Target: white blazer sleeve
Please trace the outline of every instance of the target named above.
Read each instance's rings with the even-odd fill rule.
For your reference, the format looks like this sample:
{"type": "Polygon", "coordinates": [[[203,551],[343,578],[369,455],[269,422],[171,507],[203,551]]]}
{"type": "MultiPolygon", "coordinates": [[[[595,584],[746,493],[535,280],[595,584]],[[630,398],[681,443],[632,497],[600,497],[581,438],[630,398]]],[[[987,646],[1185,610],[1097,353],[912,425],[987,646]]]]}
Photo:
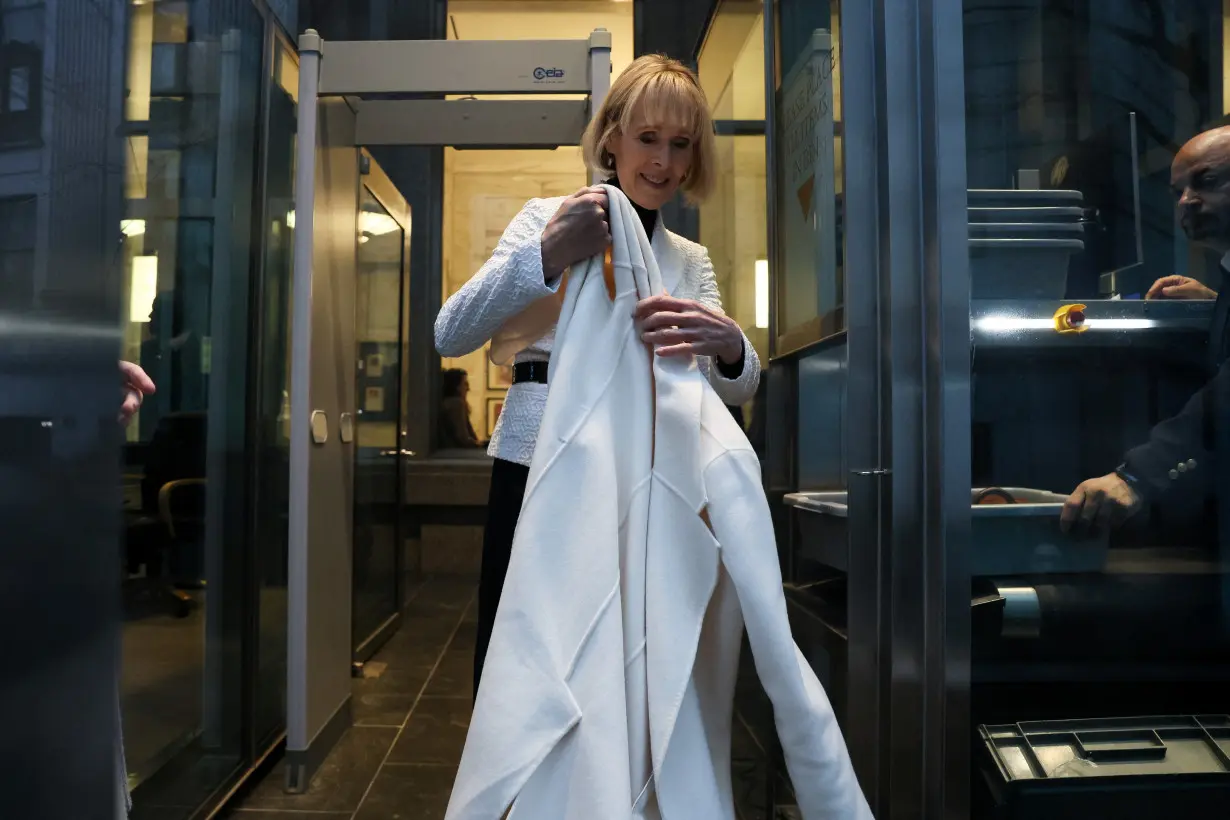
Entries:
{"type": "MultiPolygon", "coordinates": [[[[724,403],[733,406],[743,405],[754,398],[759,383],[761,367],[757,352],[743,333],[744,358],[742,371],[736,379],[728,379],[722,374],[711,357],[697,357],[698,365],[724,403]]],[[[705,306],[720,313],[724,313],[713,267],[709,256],[705,252],[699,277],[698,301],[705,306]]]]}
{"type": "Polygon", "coordinates": [[[541,255],[541,238],[543,230],[555,210],[554,203],[548,200],[534,199],[529,201],[507,227],[491,257],[461,289],[447,299],[436,319],[434,327],[435,345],[441,356],[448,358],[460,357],[481,348],[505,322],[539,299],[557,291],[561,280],[545,283],[541,255]]]}

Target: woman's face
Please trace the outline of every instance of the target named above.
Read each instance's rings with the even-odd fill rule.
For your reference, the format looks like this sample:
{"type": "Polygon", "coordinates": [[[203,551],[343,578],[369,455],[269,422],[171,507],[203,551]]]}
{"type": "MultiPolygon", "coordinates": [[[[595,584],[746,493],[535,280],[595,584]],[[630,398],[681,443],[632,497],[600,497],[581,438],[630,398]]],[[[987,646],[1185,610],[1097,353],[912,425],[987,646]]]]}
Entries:
{"type": "Polygon", "coordinates": [[[642,207],[656,211],[672,198],[689,171],[693,159],[694,141],[689,130],[679,124],[671,126],[650,123],[639,117],[634,117],[632,125],[627,133],[618,130],[606,149],[613,156],[620,187],[631,200],[642,207]]]}
{"type": "Polygon", "coordinates": [[[463,376],[458,387],[458,395],[464,399],[467,397],[470,387],[468,380],[468,376],[463,376]]]}

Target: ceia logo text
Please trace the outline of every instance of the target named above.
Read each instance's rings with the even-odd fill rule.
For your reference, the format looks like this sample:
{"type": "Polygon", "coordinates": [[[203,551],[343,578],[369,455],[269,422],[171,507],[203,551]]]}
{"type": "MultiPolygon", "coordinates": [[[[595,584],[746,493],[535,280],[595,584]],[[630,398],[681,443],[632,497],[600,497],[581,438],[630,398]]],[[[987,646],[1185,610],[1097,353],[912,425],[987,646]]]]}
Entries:
{"type": "Polygon", "coordinates": [[[565,74],[564,70],[556,68],[536,67],[533,72],[533,76],[535,80],[540,82],[554,80],[562,80],[565,74]]]}

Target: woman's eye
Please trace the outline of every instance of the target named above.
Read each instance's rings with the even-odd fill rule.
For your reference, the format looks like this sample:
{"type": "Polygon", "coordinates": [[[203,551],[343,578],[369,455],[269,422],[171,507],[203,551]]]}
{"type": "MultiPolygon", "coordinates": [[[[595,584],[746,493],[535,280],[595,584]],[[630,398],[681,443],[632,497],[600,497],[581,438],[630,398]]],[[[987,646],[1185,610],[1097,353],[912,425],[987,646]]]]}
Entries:
{"type": "Polygon", "coordinates": [[[681,150],[685,150],[690,147],[690,140],[685,139],[681,139],[674,142],[674,147],[681,150]]]}
{"type": "Polygon", "coordinates": [[[644,144],[652,144],[655,140],[655,136],[652,134],[642,134],[640,137],[640,141],[644,144]]]}

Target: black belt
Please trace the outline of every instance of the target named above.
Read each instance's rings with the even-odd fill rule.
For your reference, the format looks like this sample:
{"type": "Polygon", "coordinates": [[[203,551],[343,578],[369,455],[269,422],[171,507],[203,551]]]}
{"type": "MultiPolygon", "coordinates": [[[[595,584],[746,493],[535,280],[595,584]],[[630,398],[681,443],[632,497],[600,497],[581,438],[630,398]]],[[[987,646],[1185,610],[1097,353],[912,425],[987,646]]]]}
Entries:
{"type": "Polygon", "coordinates": [[[513,372],[513,384],[529,383],[548,384],[548,361],[527,361],[514,364],[513,372]]]}

